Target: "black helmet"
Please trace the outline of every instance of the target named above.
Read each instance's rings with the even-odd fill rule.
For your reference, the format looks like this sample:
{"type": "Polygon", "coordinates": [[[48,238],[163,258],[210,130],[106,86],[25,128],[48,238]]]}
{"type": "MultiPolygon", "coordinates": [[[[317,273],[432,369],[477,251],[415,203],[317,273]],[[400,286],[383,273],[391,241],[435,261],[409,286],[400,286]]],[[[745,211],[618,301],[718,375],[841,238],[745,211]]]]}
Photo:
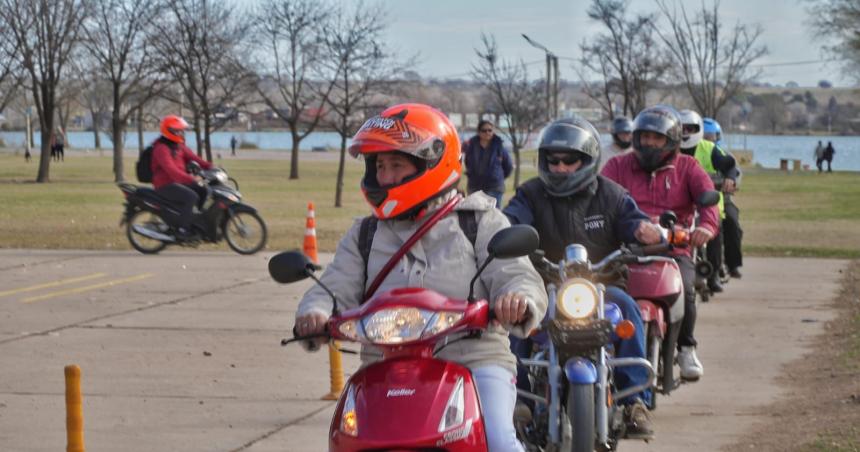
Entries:
{"type": "Polygon", "coordinates": [[[631,143],[630,141],[623,141],[617,136],[621,133],[633,133],[633,122],[628,118],[624,116],[620,116],[613,119],[610,132],[614,143],[619,147],[623,149],[630,147],[631,143]]]}
{"type": "Polygon", "coordinates": [[[678,152],[682,137],[682,128],[680,116],[673,107],[665,105],[659,105],[647,108],[639,113],[634,120],[633,145],[641,167],[647,172],[651,172],[661,167],[678,152]],[[662,147],[658,148],[642,146],[640,140],[641,132],[648,131],[660,134],[667,138],[666,144],[662,147]]]}
{"type": "Polygon", "coordinates": [[[596,178],[600,160],[601,150],[598,131],[587,121],[579,118],[566,118],[555,121],[546,127],[541,135],[538,158],[538,174],[548,193],[555,196],[570,196],[588,185],[596,178]],[[575,172],[571,174],[557,174],[550,172],[546,159],[548,154],[557,153],[582,153],[582,166],[575,172]]]}

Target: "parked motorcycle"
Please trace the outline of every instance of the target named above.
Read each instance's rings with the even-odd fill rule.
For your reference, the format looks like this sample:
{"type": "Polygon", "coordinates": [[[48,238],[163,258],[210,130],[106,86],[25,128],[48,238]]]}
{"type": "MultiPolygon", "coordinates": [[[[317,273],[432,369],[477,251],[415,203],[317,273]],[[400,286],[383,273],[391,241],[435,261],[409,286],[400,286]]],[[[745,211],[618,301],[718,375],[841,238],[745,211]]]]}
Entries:
{"type": "Polygon", "coordinates": [[[532,392],[518,390],[520,397],[535,401],[535,407],[531,422],[525,426],[517,425],[520,436],[530,451],[590,452],[596,450],[614,450],[619,440],[626,436],[623,409],[616,401],[647,389],[653,380],[654,371],[650,362],[641,358],[615,358],[613,343],[634,336],[635,328],[632,321],[624,320],[619,306],[604,301],[605,286],[600,282],[614,280],[622,265],[628,261],[629,252],[623,248],[612,253],[596,264],[590,263],[585,246],[573,244],[566,247],[564,260],[556,264],[541,256],[532,259],[536,267],[550,282],[547,286],[549,301],[548,315],[541,324],[542,333],[534,337],[540,345],[531,359],[520,359],[521,363],[527,367],[532,378],[532,392]],[[638,365],[649,371],[648,383],[620,390],[614,387],[612,374],[615,368],[638,365]]]}
{"type": "Polygon", "coordinates": [[[335,297],[312,273],[319,268],[298,251],[281,253],[270,260],[269,273],[277,281],[285,284],[311,277],[332,295],[333,309],[324,333],[284,340],[282,345],[321,337],[378,346],[383,352],[382,360],[362,368],[350,377],[336,407],[329,434],[329,450],[334,452],[392,450],[487,451],[486,433],[476,387],[469,369],[461,365],[436,358],[437,344],[447,341],[450,336],[461,333],[481,334],[493,317],[487,301],[473,299],[475,283],[488,262],[496,258],[506,259],[527,255],[538,246],[539,238],[532,227],[519,225],[499,231],[488,244],[489,257],[472,280],[468,300],[452,299],[425,288],[398,288],[377,295],[358,308],[340,312],[335,297]]]}
{"type": "Polygon", "coordinates": [[[146,254],[156,254],[169,245],[178,245],[195,247],[204,242],[216,243],[225,238],[230,248],[240,254],[254,254],[265,246],[267,238],[267,227],[255,208],[241,201],[241,193],[228,185],[229,179],[226,172],[220,168],[202,170],[196,164],[192,166],[192,172],[201,176],[207,188],[208,196],[202,212],[195,214],[192,224],[192,239],[178,239],[175,229],[165,222],[164,215],[178,216],[178,212],[172,202],[161,197],[154,189],[126,183],[117,184],[125,197],[124,210],[119,226],[126,225],[126,235],[131,245],[140,252],[146,254]]]}

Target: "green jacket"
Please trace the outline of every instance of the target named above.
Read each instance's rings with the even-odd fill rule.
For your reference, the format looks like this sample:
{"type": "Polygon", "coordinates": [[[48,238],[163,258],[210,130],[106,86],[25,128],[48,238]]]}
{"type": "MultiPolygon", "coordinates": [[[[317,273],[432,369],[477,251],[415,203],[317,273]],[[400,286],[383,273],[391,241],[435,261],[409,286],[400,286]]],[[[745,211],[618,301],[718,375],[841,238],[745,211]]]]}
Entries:
{"type": "MultiPolygon", "coordinates": [[[[712,178],[719,173],[713,163],[713,153],[715,150],[725,156],[725,151],[724,151],[713,143],[707,140],[701,139],[698,144],[693,155],[696,160],[701,164],[703,168],[712,178]]],[[[718,206],[721,220],[725,218],[725,210],[723,194],[721,191],[718,206]]]]}

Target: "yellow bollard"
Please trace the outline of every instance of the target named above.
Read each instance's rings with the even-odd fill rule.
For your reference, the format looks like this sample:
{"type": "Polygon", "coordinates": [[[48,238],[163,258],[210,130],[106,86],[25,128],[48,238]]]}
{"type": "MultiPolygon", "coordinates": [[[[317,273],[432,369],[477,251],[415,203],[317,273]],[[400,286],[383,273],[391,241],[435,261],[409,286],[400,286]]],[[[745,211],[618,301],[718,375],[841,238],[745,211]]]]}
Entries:
{"type": "Polygon", "coordinates": [[[80,380],[81,370],[77,365],[69,365],[64,368],[66,392],[66,416],[67,438],[67,452],[85,452],[83,436],[83,423],[82,400],[80,380]]]}
{"type": "Polygon", "coordinates": [[[329,346],[330,374],[330,392],[321,398],[323,400],[338,400],[339,397],[344,387],[344,378],[341,353],[339,350],[339,343],[336,341],[330,341],[329,346]]]}

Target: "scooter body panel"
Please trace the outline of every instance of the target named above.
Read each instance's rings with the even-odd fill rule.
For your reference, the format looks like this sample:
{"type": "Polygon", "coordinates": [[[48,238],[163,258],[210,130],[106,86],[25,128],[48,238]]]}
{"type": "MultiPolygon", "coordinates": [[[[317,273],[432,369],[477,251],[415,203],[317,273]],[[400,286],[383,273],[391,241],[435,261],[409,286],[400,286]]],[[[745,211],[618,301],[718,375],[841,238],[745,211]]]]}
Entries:
{"type": "Polygon", "coordinates": [[[477,391],[470,371],[464,366],[451,362],[430,358],[398,358],[380,362],[361,369],[351,377],[337,406],[330,428],[330,451],[336,451],[441,449],[452,451],[487,451],[486,436],[477,391]],[[463,381],[463,422],[440,432],[440,423],[446,411],[448,403],[461,377],[463,381]],[[354,437],[341,430],[343,411],[350,386],[353,390],[357,423],[357,433],[354,437]]]}

